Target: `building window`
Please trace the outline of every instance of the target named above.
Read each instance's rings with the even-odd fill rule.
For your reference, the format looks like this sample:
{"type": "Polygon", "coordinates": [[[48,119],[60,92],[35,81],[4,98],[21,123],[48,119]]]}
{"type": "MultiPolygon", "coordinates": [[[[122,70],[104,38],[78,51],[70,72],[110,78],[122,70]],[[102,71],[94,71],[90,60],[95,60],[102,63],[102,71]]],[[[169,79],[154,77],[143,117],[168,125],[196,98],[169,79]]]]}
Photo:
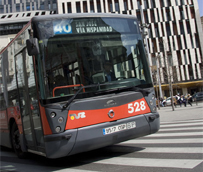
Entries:
{"type": "Polygon", "coordinates": [[[166,15],[167,21],[170,21],[171,20],[170,11],[169,9],[166,9],[166,15]]]}
{"type": "Polygon", "coordinates": [[[128,4],[127,0],[124,0],[124,10],[127,11],[128,9],[128,4]]]}
{"type": "Polygon", "coordinates": [[[100,12],[101,12],[101,7],[100,0],[97,0],[97,11],[100,12]]]}
{"type": "Polygon", "coordinates": [[[167,36],[171,36],[171,32],[169,23],[167,23],[166,26],[167,36]]]}
{"type": "Polygon", "coordinates": [[[151,0],[151,7],[153,8],[157,7],[155,5],[155,1],[153,0],[151,0]]]}
{"type": "Polygon", "coordinates": [[[178,44],[178,48],[179,50],[183,48],[182,47],[180,36],[177,37],[178,44]]]}
{"type": "Polygon", "coordinates": [[[183,23],[182,21],[179,22],[181,34],[184,34],[184,30],[183,23]]]}
{"type": "Polygon", "coordinates": [[[191,14],[191,18],[195,18],[195,13],[193,5],[192,7],[190,7],[191,14]]]}
{"type": "Polygon", "coordinates": [[[186,23],[188,34],[191,34],[191,30],[190,25],[188,20],[186,23]]]}
{"type": "Polygon", "coordinates": [[[112,0],[107,0],[108,6],[108,8],[109,12],[113,12],[112,0]]]}
{"type": "Polygon", "coordinates": [[[83,13],[88,12],[87,5],[87,1],[83,1],[83,12],[85,12],[83,13]]]}
{"type": "Polygon", "coordinates": [[[137,0],[137,5],[139,10],[141,6],[141,4],[140,0],[137,0]]]}
{"type": "Polygon", "coordinates": [[[155,24],[155,31],[156,37],[160,37],[159,33],[158,24],[155,24]]]}
{"type": "Polygon", "coordinates": [[[65,12],[65,7],[64,3],[62,3],[62,7],[63,15],[65,12]]]}
{"type": "Polygon", "coordinates": [[[90,1],[90,12],[93,13],[94,13],[94,1],[90,1]]]}
{"type": "Polygon", "coordinates": [[[185,5],[185,1],[184,3],[185,0],[179,0],[181,1],[181,5],[185,5]]]}
{"type": "Polygon", "coordinates": [[[118,0],[115,0],[115,10],[119,12],[120,12],[119,5],[119,4],[118,0]]]}
{"type": "Polygon", "coordinates": [[[146,24],[147,23],[149,23],[147,12],[148,11],[144,11],[144,16],[146,24]]]}
{"type": "Polygon", "coordinates": [[[182,8],[183,7],[179,8],[180,13],[180,17],[181,19],[185,19],[184,12],[182,8]]]}
{"type": "Polygon", "coordinates": [[[41,2],[40,6],[40,10],[44,10],[45,6],[44,8],[44,2],[41,2]]]}
{"type": "Polygon", "coordinates": [[[176,4],[177,7],[178,5],[178,0],[175,0],[176,4]]]}
{"type": "Polygon", "coordinates": [[[163,7],[166,6],[164,4],[164,0],[160,0],[160,4],[162,8],[163,7]]]}
{"type": "Polygon", "coordinates": [[[103,0],[103,5],[104,13],[108,12],[106,11],[107,9],[106,10],[106,5],[105,0],[103,0]]]}
{"type": "Polygon", "coordinates": [[[152,10],[150,10],[150,12],[151,22],[154,23],[155,21],[154,11],[152,10]]]}
{"type": "Polygon", "coordinates": [[[144,7],[145,9],[149,8],[148,1],[149,0],[144,0],[144,7]]]}
{"type": "Polygon", "coordinates": [[[196,48],[199,48],[199,38],[197,33],[195,33],[195,38],[196,44],[196,48]]]}
{"type": "Polygon", "coordinates": [[[81,13],[81,11],[80,2],[76,2],[76,11],[77,13],[81,13]]]}
{"type": "Polygon", "coordinates": [[[171,3],[170,0],[166,0],[168,8],[170,5],[171,7],[171,3]]]}
{"type": "Polygon", "coordinates": [[[177,26],[175,22],[174,21],[173,26],[174,35],[178,35],[177,28],[177,26]]]}
{"type": "Polygon", "coordinates": [[[67,2],[67,5],[68,13],[72,13],[71,2],[67,2]]]}
{"type": "Polygon", "coordinates": [[[138,21],[141,22],[141,16],[140,11],[138,12],[136,12],[138,21]]]}

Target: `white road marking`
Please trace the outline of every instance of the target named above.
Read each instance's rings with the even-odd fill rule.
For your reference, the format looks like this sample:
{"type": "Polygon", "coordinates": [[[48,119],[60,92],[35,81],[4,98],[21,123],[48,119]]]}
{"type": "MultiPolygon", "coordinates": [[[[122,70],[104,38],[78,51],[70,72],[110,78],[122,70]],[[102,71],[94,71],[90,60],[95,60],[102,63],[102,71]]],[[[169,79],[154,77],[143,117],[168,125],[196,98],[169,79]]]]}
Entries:
{"type": "Polygon", "coordinates": [[[203,130],[203,127],[189,127],[185,128],[186,127],[182,128],[168,128],[158,130],[160,131],[180,131],[183,130],[181,131],[190,130],[203,130]]]}
{"type": "Polygon", "coordinates": [[[175,137],[180,136],[203,136],[203,132],[182,132],[178,133],[157,133],[150,135],[145,136],[145,138],[152,137],[164,137],[177,136],[175,137]]]}
{"type": "Polygon", "coordinates": [[[203,122],[199,122],[195,123],[183,123],[171,124],[161,125],[160,129],[161,128],[171,127],[175,127],[188,126],[201,125],[203,125],[203,122]]]}
{"type": "Polygon", "coordinates": [[[102,164],[106,164],[128,166],[132,166],[149,167],[165,167],[176,168],[191,169],[195,167],[201,163],[202,161],[203,160],[185,159],[161,159],[143,158],[133,158],[119,157],[115,157],[113,158],[112,158],[96,161],[93,163],[102,164]]]}
{"type": "Polygon", "coordinates": [[[121,143],[124,144],[171,144],[175,143],[173,144],[180,143],[203,143],[203,138],[192,138],[190,139],[186,138],[183,138],[179,139],[136,139],[123,142],[121,143]]]}

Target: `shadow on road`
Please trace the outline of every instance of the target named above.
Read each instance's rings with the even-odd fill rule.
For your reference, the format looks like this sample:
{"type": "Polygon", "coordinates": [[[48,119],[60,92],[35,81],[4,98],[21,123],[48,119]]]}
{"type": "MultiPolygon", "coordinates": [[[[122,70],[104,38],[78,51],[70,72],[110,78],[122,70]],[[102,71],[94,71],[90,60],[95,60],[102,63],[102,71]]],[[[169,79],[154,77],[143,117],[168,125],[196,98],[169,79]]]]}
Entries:
{"type": "MultiPolygon", "coordinates": [[[[26,164],[41,166],[55,167],[54,170],[59,170],[65,168],[71,168],[76,167],[87,164],[97,161],[109,158],[117,157],[122,156],[129,153],[138,152],[146,148],[130,146],[117,145],[113,145],[107,147],[91,151],[78,154],[61,158],[55,159],[48,159],[44,157],[33,154],[28,154],[28,157],[25,159],[18,159],[16,155],[16,158],[14,153],[13,154],[14,156],[9,157],[5,156],[0,156],[1,161],[12,162],[26,164]]],[[[1,151],[4,152],[11,152],[11,149],[5,148],[6,147],[1,147],[1,151]]]]}

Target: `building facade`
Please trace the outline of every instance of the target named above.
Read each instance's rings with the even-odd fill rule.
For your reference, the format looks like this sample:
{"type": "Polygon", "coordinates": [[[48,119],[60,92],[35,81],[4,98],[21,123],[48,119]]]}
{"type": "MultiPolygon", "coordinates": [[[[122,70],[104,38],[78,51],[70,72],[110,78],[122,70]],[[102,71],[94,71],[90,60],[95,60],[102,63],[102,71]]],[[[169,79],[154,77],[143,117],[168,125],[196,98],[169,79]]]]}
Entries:
{"type": "MultiPolygon", "coordinates": [[[[148,35],[146,37],[145,42],[149,56],[149,65],[152,70],[152,74],[154,68],[159,69],[160,73],[160,80],[162,87],[162,94],[168,96],[169,96],[168,78],[172,75],[172,78],[174,93],[186,94],[188,93],[192,94],[199,91],[203,91],[203,44],[203,33],[197,0],[56,0],[33,0],[29,1],[23,0],[0,0],[0,13],[15,13],[22,10],[22,13],[26,11],[34,13],[37,10],[54,11],[53,14],[57,13],[61,14],[66,13],[114,13],[130,15],[135,15],[140,22],[141,27],[146,23],[148,27],[147,28],[148,35]]],[[[0,17],[0,24],[1,22],[1,15],[0,17]]]]}
{"type": "Polygon", "coordinates": [[[49,11],[53,10],[51,11],[57,10],[57,0],[0,0],[0,14],[10,13],[14,13],[30,11],[44,10],[49,11]]]}

